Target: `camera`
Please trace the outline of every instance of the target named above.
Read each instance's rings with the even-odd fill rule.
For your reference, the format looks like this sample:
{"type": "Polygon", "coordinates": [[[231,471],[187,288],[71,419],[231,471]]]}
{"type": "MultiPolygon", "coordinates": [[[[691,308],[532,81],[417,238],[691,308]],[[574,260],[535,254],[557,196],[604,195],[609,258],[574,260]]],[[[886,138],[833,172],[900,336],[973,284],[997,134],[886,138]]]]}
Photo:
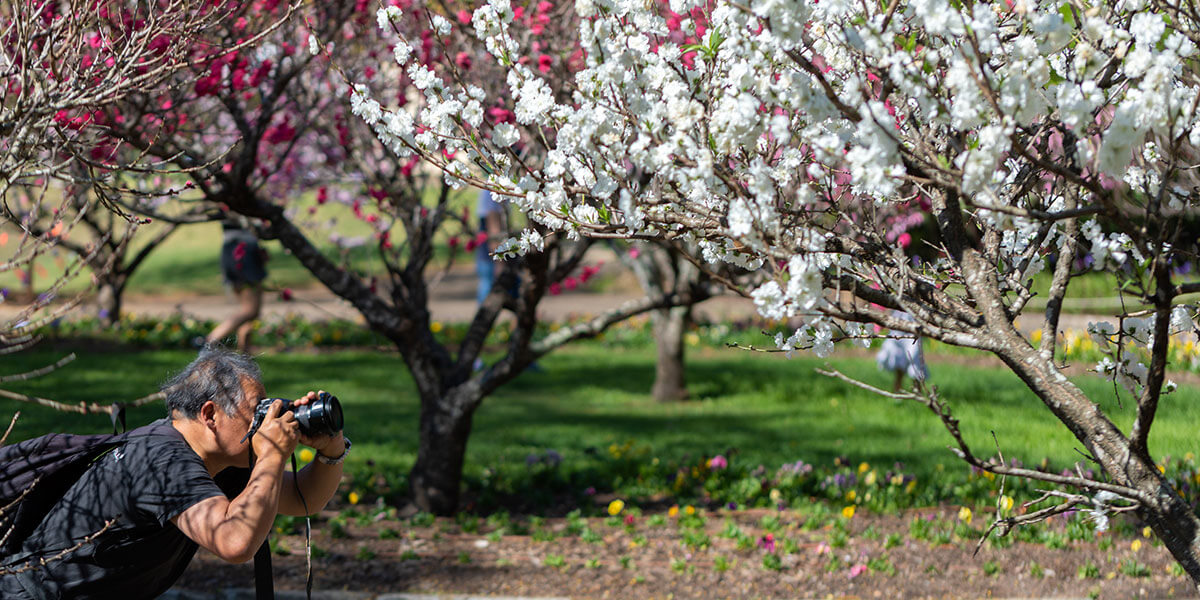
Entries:
{"type": "Polygon", "coordinates": [[[342,408],[337,397],[323,392],[315,400],[303,405],[295,405],[293,400],[278,398],[265,398],[261,400],[255,410],[254,418],[250,429],[243,441],[253,435],[261,425],[272,403],[279,399],[282,403],[280,414],[290,410],[294,413],[301,434],[309,437],[325,435],[333,435],[342,430],[344,425],[342,408]]]}

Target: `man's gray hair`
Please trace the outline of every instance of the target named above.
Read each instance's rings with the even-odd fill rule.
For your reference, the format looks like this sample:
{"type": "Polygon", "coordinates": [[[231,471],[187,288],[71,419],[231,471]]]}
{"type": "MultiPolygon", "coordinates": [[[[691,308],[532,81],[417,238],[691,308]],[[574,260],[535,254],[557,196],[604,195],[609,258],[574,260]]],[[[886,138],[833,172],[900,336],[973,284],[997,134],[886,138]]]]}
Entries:
{"type": "Polygon", "coordinates": [[[161,389],[166,395],[168,414],[173,418],[179,417],[195,419],[204,403],[211,400],[228,415],[235,415],[239,405],[245,401],[243,385],[244,379],[261,382],[261,371],[251,358],[216,345],[210,345],[201,350],[197,358],[182,371],[166,382],[161,389]]]}

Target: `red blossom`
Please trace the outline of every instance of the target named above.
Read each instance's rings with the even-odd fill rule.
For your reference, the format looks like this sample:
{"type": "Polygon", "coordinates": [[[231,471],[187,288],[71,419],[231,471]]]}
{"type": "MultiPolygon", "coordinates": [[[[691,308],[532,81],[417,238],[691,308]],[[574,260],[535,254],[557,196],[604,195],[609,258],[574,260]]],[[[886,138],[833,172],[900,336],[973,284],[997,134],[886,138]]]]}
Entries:
{"type": "Polygon", "coordinates": [[[470,69],[472,65],[472,60],[470,54],[464,51],[457,53],[455,60],[455,65],[465,71],[470,69]]]}
{"type": "Polygon", "coordinates": [[[549,284],[549,294],[555,296],[560,295],[562,291],[562,287],[560,283],[557,282],[549,284]]]}
{"type": "Polygon", "coordinates": [[[289,116],[285,114],[283,120],[278,124],[271,127],[264,133],[263,138],[265,142],[272,145],[290,142],[296,137],[297,130],[290,125],[290,121],[289,116]]]}

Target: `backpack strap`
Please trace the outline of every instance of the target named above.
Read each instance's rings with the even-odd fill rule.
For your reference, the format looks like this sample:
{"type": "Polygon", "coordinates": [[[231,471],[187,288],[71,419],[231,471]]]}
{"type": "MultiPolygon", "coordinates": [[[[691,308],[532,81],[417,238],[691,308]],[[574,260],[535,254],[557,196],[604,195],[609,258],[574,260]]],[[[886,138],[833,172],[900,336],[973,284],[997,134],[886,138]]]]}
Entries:
{"type": "Polygon", "coordinates": [[[110,417],[112,422],[114,435],[127,431],[126,420],[126,405],[121,402],[115,402],[111,405],[110,412],[110,417]],[[118,430],[118,424],[120,429],[118,430]]]}

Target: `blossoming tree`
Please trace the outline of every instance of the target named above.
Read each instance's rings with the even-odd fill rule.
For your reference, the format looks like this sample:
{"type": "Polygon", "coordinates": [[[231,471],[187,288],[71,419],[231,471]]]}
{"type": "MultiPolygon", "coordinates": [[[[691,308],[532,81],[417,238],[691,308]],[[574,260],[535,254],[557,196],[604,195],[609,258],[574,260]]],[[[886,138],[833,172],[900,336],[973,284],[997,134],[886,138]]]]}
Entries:
{"type": "MultiPolygon", "coordinates": [[[[595,273],[583,260],[592,239],[541,239],[531,232],[524,239],[542,252],[502,262],[490,294],[482,301],[461,338],[434,326],[428,297],[451,263],[481,243],[475,219],[455,198],[455,187],[410,156],[401,156],[380,143],[369,124],[355,117],[350,110],[370,109],[357,103],[333,65],[387,98],[408,100],[420,78],[379,64],[380,39],[370,26],[375,17],[362,1],[310,5],[300,17],[308,24],[300,34],[281,31],[256,52],[228,56],[190,89],[175,89],[170,96],[123,107],[127,125],[118,130],[127,144],[179,167],[211,164],[193,171],[194,187],[206,200],[262,222],[261,236],[276,240],[330,290],[351,304],[371,328],[392,340],[413,377],[421,401],[417,459],[409,478],[414,499],[422,509],[445,514],[457,509],[463,463],[474,412],[493,391],[517,377],[538,358],[574,340],[599,334],[614,323],[649,310],[703,299],[707,288],[668,288],[547,334],[539,331],[537,309],[543,298],[595,273]],[[143,119],[184,124],[165,136],[137,127],[143,119]],[[319,56],[302,51],[310,32],[314,39],[336,40],[319,56]],[[234,143],[231,151],[222,155],[224,143],[234,143]]],[[[401,24],[419,42],[390,50],[445,74],[443,59],[462,79],[493,87],[503,80],[503,69],[473,68],[476,53],[441,44],[425,15],[401,24]]],[[[495,124],[512,123],[511,109],[475,102],[463,112],[495,124]]],[[[550,15],[534,6],[526,16],[527,23],[550,22],[550,15]]]]}
{"type": "MultiPolygon", "coordinates": [[[[1149,524],[1194,581],[1200,582],[1200,519],[1163,477],[1150,454],[1149,433],[1168,384],[1167,345],[1171,333],[1194,330],[1194,307],[1180,300],[1200,284],[1180,282],[1174,268],[1197,258],[1192,224],[1200,201],[1193,168],[1200,142],[1196,48],[1200,15],[1186,2],[1129,0],[1108,4],[1022,0],[1001,3],[894,0],[885,3],[785,0],[672,0],[669,10],[630,0],[577,0],[578,40],[587,66],[559,87],[522,60],[510,1],[494,0],[474,11],[469,31],[504,69],[517,123],[492,125],[457,109],[479,99],[458,82],[397,55],[424,93],[423,104],[379,107],[366,88],[357,88],[356,106],[387,146],[403,156],[418,155],[456,180],[493,191],[555,235],[693,241],[711,265],[732,264],[761,272],[766,280],[746,290],[766,318],[803,318],[803,327],[776,340],[781,350],[808,348],[824,357],[837,341],[871,338],[875,326],[993,353],[1017,374],[1079,442],[1103,475],[1046,474],[975,454],[935,390],[900,394],[926,403],[953,434],[959,457],[985,471],[1061,484],[1061,504],[999,522],[1001,528],[1079,507],[1102,514],[1130,509],[1149,524]],[[1054,358],[1062,302],[1073,280],[1087,269],[1111,273],[1149,309],[1092,326],[1094,337],[1111,355],[1095,369],[1136,397],[1132,427],[1119,429],[1111,413],[1069,381],[1054,358]],[[933,259],[914,264],[883,216],[900,203],[924,205],[937,229],[923,241],[933,259]],[[1040,342],[1032,343],[1014,324],[1034,295],[1033,276],[1050,270],[1040,342]],[[513,148],[536,141],[547,149],[538,161],[520,160],[513,148]],[[699,34],[701,42],[683,46],[672,39],[677,31],[699,34]]],[[[535,251],[546,235],[531,229],[500,247],[509,256],[535,251]]],[[[380,26],[397,34],[398,6],[380,9],[380,26]]],[[[451,23],[441,23],[436,35],[451,35],[451,23]]]]}
{"type": "MultiPolygon", "coordinates": [[[[121,154],[104,115],[114,104],[161,89],[202,55],[249,47],[280,24],[293,9],[287,4],[277,19],[226,45],[205,37],[220,23],[237,19],[258,4],[204,0],[163,0],[149,3],[120,0],[23,0],[0,3],[0,223],[0,273],[11,273],[32,286],[34,274],[45,268],[37,261],[60,251],[76,225],[111,210],[123,229],[133,230],[138,223],[123,206],[131,198],[144,199],[164,193],[160,188],[149,195],[123,185],[116,177],[118,173],[159,171],[159,167],[138,153],[121,154]]],[[[125,245],[105,232],[94,236],[78,235],[71,244],[78,253],[76,260],[64,261],[56,277],[47,273],[38,292],[20,312],[0,324],[0,355],[20,351],[37,342],[29,332],[73,309],[80,298],[50,306],[65,283],[90,266],[94,273],[103,276],[112,262],[102,249],[122,249],[125,245]]],[[[0,376],[0,383],[30,377],[32,373],[0,376]]],[[[7,397],[29,398],[1,390],[7,397]]]]}

